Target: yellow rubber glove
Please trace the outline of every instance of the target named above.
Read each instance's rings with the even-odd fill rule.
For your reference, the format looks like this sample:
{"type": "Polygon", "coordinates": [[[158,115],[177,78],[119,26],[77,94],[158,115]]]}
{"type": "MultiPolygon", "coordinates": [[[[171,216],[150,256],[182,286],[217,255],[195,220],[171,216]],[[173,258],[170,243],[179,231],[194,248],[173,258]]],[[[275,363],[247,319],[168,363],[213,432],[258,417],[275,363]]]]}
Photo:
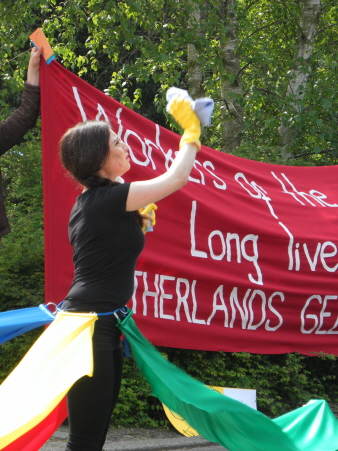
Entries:
{"type": "Polygon", "coordinates": [[[184,132],[180,141],[180,148],[185,144],[195,144],[200,151],[201,145],[199,138],[201,134],[201,129],[200,122],[197,116],[193,110],[191,106],[190,100],[179,96],[176,96],[168,103],[167,110],[174,118],[179,125],[183,128],[184,132]]]}
{"type": "Polygon", "coordinates": [[[149,218],[145,220],[144,226],[143,226],[142,230],[144,234],[147,233],[148,229],[151,227],[155,226],[156,222],[156,216],[155,211],[159,208],[153,203],[152,203],[148,205],[143,209],[139,209],[139,211],[142,215],[146,215],[150,217],[149,218]]]}

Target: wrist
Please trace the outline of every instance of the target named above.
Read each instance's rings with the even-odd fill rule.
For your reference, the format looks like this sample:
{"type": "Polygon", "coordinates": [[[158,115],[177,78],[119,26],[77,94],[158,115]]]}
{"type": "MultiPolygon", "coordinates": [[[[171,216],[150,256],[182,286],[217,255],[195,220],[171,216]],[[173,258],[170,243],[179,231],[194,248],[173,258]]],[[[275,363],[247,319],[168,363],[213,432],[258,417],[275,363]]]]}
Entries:
{"type": "Polygon", "coordinates": [[[195,147],[197,153],[201,148],[201,143],[199,139],[194,140],[193,141],[191,137],[186,137],[183,135],[180,141],[179,147],[180,149],[185,145],[191,145],[195,147]]]}
{"type": "Polygon", "coordinates": [[[25,88],[26,87],[29,87],[35,89],[40,89],[40,86],[32,83],[26,80],[24,83],[25,88]]]}
{"type": "Polygon", "coordinates": [[[201,132],[201,128],[199,123],[192,126],[191,126],[185,130],[181,138],[180,143],[180,148],[185,144],[195,144],[197,148],[198,152],[200,150],[201,146],[200,138],[201,132]]]}
{"type": "Polygon", "coordinates": [[[39,81],[32,81],[26,80],[26,84],[32,86],[39,87],[40,85],[39,81]]]}
{"type": "Polygon", "coordinates": [[[39,72],[35,73],[30,73],[32,72],[28,71],[27,78],[26,82],[31,85],[35,86],[39,86],[39,72]]]}

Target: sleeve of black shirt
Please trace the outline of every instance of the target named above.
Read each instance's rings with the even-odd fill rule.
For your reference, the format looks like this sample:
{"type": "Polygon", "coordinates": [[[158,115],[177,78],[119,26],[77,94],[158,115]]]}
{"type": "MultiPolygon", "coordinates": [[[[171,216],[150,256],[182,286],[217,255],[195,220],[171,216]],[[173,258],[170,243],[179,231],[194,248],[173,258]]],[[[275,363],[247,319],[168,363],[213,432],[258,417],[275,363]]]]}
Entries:
{"type": "Polygon", "coordinates": [[[110,212],[113,217],[117,215],[121,215],[126,213],[126,204],[130,187],[130,183],[123,183],[118,185],[107,187],[103,187],[96,193],[98,194],[94,208],[98,209],[97,215],[100,210],[106,211],[106,215],[110,212]]]}
{"type": "Polygon", "coordinates": [[[39,114],[40,106],[40,87],[31,85],[25,82],[25,87],[23,93],[20,107],[12,113],[10,117],[0,122],[0,156],[10,149],[21,140],[21,139],[36,123],[39,114]]]}

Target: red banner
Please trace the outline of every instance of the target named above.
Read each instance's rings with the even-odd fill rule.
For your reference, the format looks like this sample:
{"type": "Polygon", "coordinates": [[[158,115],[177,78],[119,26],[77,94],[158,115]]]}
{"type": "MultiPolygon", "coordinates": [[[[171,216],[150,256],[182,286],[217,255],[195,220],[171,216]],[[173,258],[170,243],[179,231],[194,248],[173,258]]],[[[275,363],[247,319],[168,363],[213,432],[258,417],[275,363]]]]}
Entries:
{"type": "MultiPolygon", "coordinates": [[[[338,293],[337,280],[338,258],[338,167],[295,167],[275,165],[246,160],[202,146],[186,188],[157,203],[157,222],[153,232],[147,232],[145,249],[139,259],[135,276],[135,293],[129,305],[133,307],[135,321],[146,337],[155,345],[205,350],[242,351],[257,353],[282,353],[296,351],[305,354],[324,352],[338,355],[338,293]]],[[[117,134],[129,145],[132,168],[125,177],[126,181],[150,179],[164,172],[170,165],[178,145],[179,136],[140,116],[91,86],[54,61],[48,66],[43,63],[41,68],[42,88],[42,116],[45,228],[46,302],[59,303],[67,293],[73,277],[72,251],[68,241],[67,226],[70,210],[80,190],[61,167],[58,155],[58,141],[64,132],[79,121],[94,119],[109,121],[117,134]]]]}

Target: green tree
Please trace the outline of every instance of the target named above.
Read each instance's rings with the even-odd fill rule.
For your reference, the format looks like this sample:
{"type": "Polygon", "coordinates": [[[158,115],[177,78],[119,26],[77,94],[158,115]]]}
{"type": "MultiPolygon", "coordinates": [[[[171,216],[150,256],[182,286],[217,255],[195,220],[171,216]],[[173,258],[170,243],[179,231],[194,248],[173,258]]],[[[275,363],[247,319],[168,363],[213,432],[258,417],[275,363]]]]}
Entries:
{"type": "Polygon", "coordinates": [[[44,302],[44,292],[43,288],[44,276],[43,247],[42,185],[41,180],[41,157],[40,144],[33,139],[16,147],[1,158],[1,163],[4,185],[4,193],[6,200],[6,207],[12,230],[11,234],[4,236],[0,245],[0,311],[36,305],[44,302]]]}
{"type": "MultiPolygon", "coordinates": [[[[288,85],[287,89],[286,100],[293,109],[300,115],[304,107],[304,99],[307,89],[307,80],[310,74],[310,61],[313,50],[315,38],[318,31],[318,26],[321,13],[321,0],[312,1],[303,0],[300,15],[299,30],[299,34],[296,41],[293,68],[289,71],[288,78],[288,85]]],[[[287,114],[283,114],[279,131],[280,133],[283,148],[290,148],[295,141],[297,128],[295,124],[290,124],[290,118],[287,114]]],[[[287,156],[291,156],[289,153],[287,156]]]]}
{"type": "MultiPolygon", "coordinates": [[[[334,42],[337,37],[337,7],[333,2],[324,0],[321,3],[321,12],[316,33],[306,28],[302,15],[306,11],[305,2],[264,2],[258,2],[251,8],[243,9],[243,17],[240,21],[245,30],[239,50],[242,55],[246,55],[246,61],[242,61],[242,66],[250,62],[243,79],[246,94],[245,121],[248,126],[244,139],[245,146],[251,141],[258,149],[258,154],[265,147],[278,147],[280,119],[282,117],[286,132],[291,134],[293,138],[284,143],[284,151],[291,154],[297,159],[302,158],[302,164],[331,164],[337,161],[336,119],[333,106],[337,101],[335,85],[337,75],[330,41],[334,42]],[[297,92],[291,95],[290,90],[290,80],[295,81],[298,73],[306,75],[307,83],[294,88],[297,92]],[[304,49],[304,40],[308,46],[310,59],[300,55],[304,49]],[[305,36],[299,36],[300,26],[307,30],[305,36]]],[[[313,12],[313,17],[318,20],[318,10],[313,12]]],[[[295,160],[291,160],[290,164],[295,164],[295,160]]],[[[266,153],[264,161],[268,161],[266,153]]]]}
{"type": "MultiPolygon", "coordinates": [[[[3,177],[7,210],[12,230],[10,234],[3,237],[0,243],[0,312],[39,305],[44,302],[44,270],[43,237],[42,193],[41,172],[41,157],[40,142],[38,138],[34,136],[34,132],[30,132],[25,141],[19,146],[15,147],[1,158],[1,166],[3,177]]],[[[4,379],[23,356],[31,345],[36,339],[41,330],[37,330],[8,342],[0,346],[0,381],[4,379]]]]}

